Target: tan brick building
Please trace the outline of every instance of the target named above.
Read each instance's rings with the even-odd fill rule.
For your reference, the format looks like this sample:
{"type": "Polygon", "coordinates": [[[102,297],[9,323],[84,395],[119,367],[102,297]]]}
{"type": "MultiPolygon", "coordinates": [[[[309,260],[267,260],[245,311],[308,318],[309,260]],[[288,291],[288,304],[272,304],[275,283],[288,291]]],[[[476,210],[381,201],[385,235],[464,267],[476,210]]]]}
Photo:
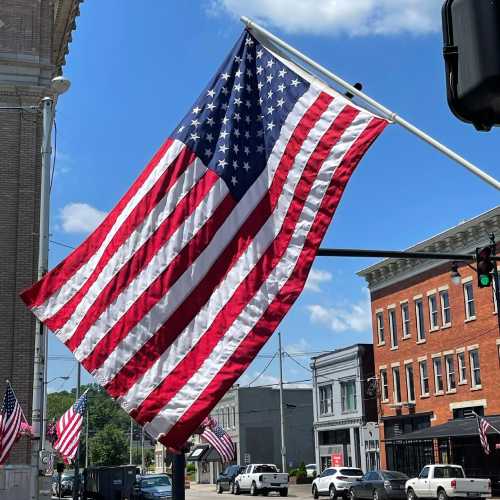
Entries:
{"type": "MultiPolygon", "coordinates": [[[[0,390],[3,398],[4,379],[10,379],[29,421],[31,414],[35,322],[19,298],[19,292],[35,281],[37,273],[41,148],[41,116],[39,112],[0,109],[0,334],[0,390]]],[[[61,73],[78,10],[81,0],[0,0],[0,108],[23,106],[36,106],[44,96],[49,95],[51,78],[61,73]]],[[[30,463],[30,450],[28,440],[22,439],[11,454],[10,463],[30,463]]]]}
{"type": "MultiPolygon", "coordinates": [[[[358,273],[366,279],[371,293],[375,370],[378,376],[378,392],[382,467],[402,469],[408,473],[415,473],[422,464],[434,461],[461,461],[467,466],[466,454],[481,454],[475,419],[463,420],[474,412],[481,415],[494,416],[500,415],[500,360],[499,356],[500,336],[496,313],[496,305],[492,288],[478,289],[475,271],[463,263],[459,265],[460,280],[458,284],[453,283],[450,276],[451,262],[421,260],[387,259],[358,273]],[[437,429],[433,434],[428,428],[437,429]],[[452,444],[451,436],[457,437],[452,444]]],[[[500,240],[500,206],[418,244],[408,250],[447,253],[472,253],[475,248],[489,244],[488,234],[494,232],[500,240]]]]}

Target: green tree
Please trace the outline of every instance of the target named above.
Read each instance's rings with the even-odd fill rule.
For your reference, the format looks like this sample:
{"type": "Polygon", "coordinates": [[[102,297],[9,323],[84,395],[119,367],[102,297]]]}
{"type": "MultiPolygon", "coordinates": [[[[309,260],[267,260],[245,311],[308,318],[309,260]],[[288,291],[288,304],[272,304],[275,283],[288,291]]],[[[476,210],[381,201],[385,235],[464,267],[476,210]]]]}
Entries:
{"type": "Polygon", "coordinates": [[[92,465],[103,465],[107,466],[118,465],[122,465],[128,463],[129,453],[128,443],[125,435],[122,430],[113,423],[109,423],[104,426],[104,428],[96,433],[93,438],[89,439],[89,443],[92,465]]]}

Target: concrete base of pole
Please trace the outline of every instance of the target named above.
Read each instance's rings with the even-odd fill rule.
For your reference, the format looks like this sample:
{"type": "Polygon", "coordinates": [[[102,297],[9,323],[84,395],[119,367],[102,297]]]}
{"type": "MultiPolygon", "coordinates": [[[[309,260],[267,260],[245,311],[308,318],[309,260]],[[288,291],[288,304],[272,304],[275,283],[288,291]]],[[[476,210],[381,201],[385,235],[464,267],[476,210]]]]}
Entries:
{"type": "Polygon", "coordinates": [[[173,500],[185,500],[185,468],[186,462],[184,453],[182,453],[173,455],[172,466],[172,496],[173,500]]]}

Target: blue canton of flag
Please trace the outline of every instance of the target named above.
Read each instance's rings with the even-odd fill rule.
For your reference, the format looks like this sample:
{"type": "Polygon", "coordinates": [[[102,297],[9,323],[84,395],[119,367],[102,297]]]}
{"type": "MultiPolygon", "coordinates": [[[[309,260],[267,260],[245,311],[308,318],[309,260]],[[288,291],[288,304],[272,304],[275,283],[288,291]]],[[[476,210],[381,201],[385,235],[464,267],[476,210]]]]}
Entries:
{"type": "Polygon", "coordinates": [[[239,200],[266,167],[269,156],[280,133],[284,121],[298,100],[309,87],[309,83],[288,68],[268,51],[249,33],[245,32],[191,110],[182,121],[174,136],[189,146],[203,161],[205,165],[224,179],[232,195],[239,200]]]}

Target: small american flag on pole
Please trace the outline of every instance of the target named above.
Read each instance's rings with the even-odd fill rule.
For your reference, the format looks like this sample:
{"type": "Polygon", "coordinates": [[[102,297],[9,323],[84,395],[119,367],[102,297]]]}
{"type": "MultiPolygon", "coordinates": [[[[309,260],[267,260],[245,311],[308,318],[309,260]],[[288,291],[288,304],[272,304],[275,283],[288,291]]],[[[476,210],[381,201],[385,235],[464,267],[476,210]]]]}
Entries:
{"type": "Polygon", "coordinates": [[[319,246],[355,166],[388,122],[362,109],[245,32],[190,110],[122,199],[89,238],[21,297],[35,315],[49,327],[94,377],[147,432],[166,446],[179,450],[230,387],[246,369],[300,294],[319,246]]]}
{"type": "Polygon", "coordinates": [[[54,449],[60,453],[66,463],[70,463],[74,458],[78,449],[83,419],[87,405],[87,397],[85,392],[61,417],[56,424],[58,440],[54,443],[54,449]]]}
{"type": "Polygon", "coordinates": [[[234,459],[235,451],[235,447],[231,438],[213,417],[207,417],[203,423],[204,429],[201,435],[216,449],[220,456],[223,463],[229,462],[234,459]]]}
{"type": "Polygon", "coordinates": [[[484,418],[477,416],[478,430],[481,444],[486,455],[489,455],[490,451],[489,445],[487,437],[487,433],[491,426],[488,421],[484,418]]]}
{"type": "Polygon", "coordinates": [[[20,405],[9,382],[8,382],[1,409],[0,410],[0,465],[4,464],[8,457],[11,449],[20,436],[21,427],[23,423],[27,423],[24,414],[20,405]]]}

